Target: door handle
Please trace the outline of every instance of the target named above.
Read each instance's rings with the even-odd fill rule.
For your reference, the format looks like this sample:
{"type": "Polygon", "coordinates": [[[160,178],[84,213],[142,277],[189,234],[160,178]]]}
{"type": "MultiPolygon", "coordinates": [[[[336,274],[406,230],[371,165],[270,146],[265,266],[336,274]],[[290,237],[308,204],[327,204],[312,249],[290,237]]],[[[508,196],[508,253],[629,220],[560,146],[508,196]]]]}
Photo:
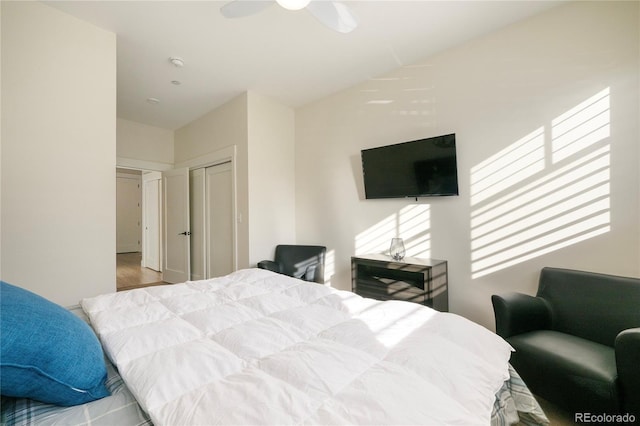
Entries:
{"type": "Polygon", "coordinates": [[[191,235],[191,232],[190,231],[186,231],[178,234],[179,235],[183,235],[187,236],[191,235]]]}

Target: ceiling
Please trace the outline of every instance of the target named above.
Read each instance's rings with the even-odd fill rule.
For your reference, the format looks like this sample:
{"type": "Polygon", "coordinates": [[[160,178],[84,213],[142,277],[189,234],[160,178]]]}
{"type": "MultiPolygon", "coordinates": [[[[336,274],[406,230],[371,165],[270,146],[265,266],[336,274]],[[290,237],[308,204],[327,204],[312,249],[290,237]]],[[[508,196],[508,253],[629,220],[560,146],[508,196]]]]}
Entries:
{"type": "Polygon", "coordinates": [[[51,6],[117,34],[117,117],[166,129],[177,129],[246,91],[254,91],[295,108],[388,72],[401,66],[414,63],[433,54],[554,7],[565,1],[483,1],[371,0],[345,1],[360,22],[358,28],[349,34],[335,32],[323,26],[306,10],[288,11],[275,4],[256,15],[235,19],[224,18],[219,11],[225,1],[45,1],[51,6]],[[176,67],[169,61],[169,57],[178,57],[184,60],[184,67],[176,67]],[[147,98],[157,98],[160,103],[150,104],[147,98]]]}

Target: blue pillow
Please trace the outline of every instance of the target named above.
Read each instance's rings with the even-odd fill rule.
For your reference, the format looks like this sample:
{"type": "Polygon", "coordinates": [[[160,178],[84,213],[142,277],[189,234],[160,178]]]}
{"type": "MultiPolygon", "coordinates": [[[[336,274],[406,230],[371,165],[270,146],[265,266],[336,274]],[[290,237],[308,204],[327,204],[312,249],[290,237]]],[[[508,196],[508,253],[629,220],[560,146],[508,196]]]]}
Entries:
{"type": "Polygon", "coordinates": [[[30,398],[42,402],[65,406],[78,405],[107,396],[109,392],[105,386],[107,372],[101,345],[89,325],[66,309],[28,291],[0,281],[0,393],[6,396],[30,398]]]}

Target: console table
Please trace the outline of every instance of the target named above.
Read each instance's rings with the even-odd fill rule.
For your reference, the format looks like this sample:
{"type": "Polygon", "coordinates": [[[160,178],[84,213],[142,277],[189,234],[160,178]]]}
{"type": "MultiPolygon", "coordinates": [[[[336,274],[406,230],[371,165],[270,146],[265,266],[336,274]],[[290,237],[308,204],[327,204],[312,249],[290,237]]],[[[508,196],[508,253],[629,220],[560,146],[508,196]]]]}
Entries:
{"type": "Polygon", "coordinates": [[[401,300],[410,301],[422,304],[443,312],[448,311],[448,294],[447,261],[432,259],[423,259],[407,257],[400,261],[395,261],[389,256],[381,254],[371,254],[351,257],[352,275],[352,291],[359,295],[380,300],[401,300]]]}

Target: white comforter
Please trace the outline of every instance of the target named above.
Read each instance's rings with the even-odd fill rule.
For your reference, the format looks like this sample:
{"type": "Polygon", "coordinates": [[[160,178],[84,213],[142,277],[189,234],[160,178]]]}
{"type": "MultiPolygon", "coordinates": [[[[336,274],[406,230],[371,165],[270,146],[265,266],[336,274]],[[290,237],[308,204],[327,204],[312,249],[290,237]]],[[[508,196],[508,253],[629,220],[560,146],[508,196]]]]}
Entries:
{"type": "Polygon", "coordinates": [[[346,292],[257,269],[247,269],[216,279],[140,289],[85,299],[82,304],[102,342],[107,354],[117,367],[129,388],[156,425],[267,424],[360,424],[489,425],[495,394],[508,377],[509,345],[488,330],[454,314],[441,313],[417,304],[395,301],[379,302],[346,292]]]}

